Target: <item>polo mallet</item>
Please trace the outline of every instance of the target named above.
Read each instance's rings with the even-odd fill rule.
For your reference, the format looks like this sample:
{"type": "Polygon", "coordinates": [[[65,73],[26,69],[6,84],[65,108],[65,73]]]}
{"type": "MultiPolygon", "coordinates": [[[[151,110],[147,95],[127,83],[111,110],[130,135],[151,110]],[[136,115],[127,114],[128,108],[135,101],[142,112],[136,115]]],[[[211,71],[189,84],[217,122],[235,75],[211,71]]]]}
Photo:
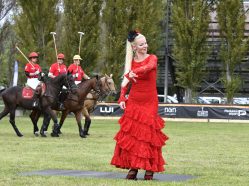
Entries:
{"type": "MultiPolygon", "coordinates": [[[[56,32],[50,32],[51,35],[52,33],[53,37],[54,45],[55,49],[56,59],[58,62],[57,50],[55,38],[56,32]]],[[[59,63],[58,65],[58,70],[60,73],[59,63]]]]}
{"type": "Polygon", "coordinates": [[[84,33],[82,32],[77,32],[80,34],[79,47],[79,56],[80,54],[81,41],[82,35],[84,35],[84,33]]]}
{"type": "Polygon", "coordinates": [[[15,47],[22,55],[28,62],[28,64],[29,62],[34,69],[35,67],[34,66],[26,56],[16,44],[15,47]]]}
{"type": "Polygon", "coordinates": [[[53,35],[54,46],[55,48],[56,58],[58,62],[57,54],[57,50],[55,38],[56,32],[51,32],[49,33],[53,35]]]}

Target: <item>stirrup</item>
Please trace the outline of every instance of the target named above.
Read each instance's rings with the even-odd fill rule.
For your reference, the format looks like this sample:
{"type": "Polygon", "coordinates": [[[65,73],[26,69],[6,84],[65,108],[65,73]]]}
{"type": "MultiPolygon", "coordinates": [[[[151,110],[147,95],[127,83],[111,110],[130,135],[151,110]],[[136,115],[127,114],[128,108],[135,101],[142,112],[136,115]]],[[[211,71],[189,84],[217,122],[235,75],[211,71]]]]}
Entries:
{"type": "Polygon", "coordinates": [[[153,176],[154,172],[150,171],[146,171],[144,176],[144,180],[153,180],[153,176]]]}
{"type": "Polygon", "coordinates": [[[138,169],[130,169],[126,177],[126,179],[133,180],[137,180],[137,177],[138,169]]]}

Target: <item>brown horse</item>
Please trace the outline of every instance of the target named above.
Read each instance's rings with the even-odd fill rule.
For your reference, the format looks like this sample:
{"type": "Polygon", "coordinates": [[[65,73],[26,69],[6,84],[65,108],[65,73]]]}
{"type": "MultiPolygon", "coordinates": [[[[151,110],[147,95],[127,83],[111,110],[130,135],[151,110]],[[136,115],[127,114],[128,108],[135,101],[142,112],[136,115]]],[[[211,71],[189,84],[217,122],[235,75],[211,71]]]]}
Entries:
{"type": "MultiPolygon", "coordinates": [[[[62,111],[62,115],[60,119],[59,126],[58,128],[53,130],[53,136],[54,136],[58,137],[60,133],[60,129],[62,126],[67,116],[70,112],[73,112],[75,116],[78,126],[79,131],[79,135],[83,138],[85,137],[82,127],[81,120],[81,112],[85,98],[92,88],[93,89],[98,92],[99,88],[98,77],[94,77],[94,78],[87,80],[84,81],[79,84],[78,83],[78,88],[74,93],[70,93],[67,97],[64,103],[65,110],[62,111]]],[[[41,129],[40,134],[45,137],[45,131],[47,130],[49,123],[50,119],[48,115],[44,115],[44,121],[41,129]]],[[[58,105],[54,107],[52,107],[52,109],[57,110],[59,110],[58,105]]]]}
{"type": "MultiPolygon", "coordinates": [[[[51,116],[54,122],[54,129],[55,131],[58,127],[58,122],[57,117],[54,113],[51,108],[51,106],[56,104],[57,102],[57,98],[62,88],[62,86],[66,86],[67,87],[71,90],[72,88],[76,87],[73,76],[69,73],[67,74],[61,75],[49,81],[45,82],[46,88],[46,90],[44,94],[39,98],[40,102],[40,108],[34,108],[33,106],[34,98],[30,99],[27,99],[23,98],[22,93],[23,87],[17,86],[12,87],[8,88],[2,92],[1,93],[2,98],[5,106],[3,111],[0,114],[0,120],[9,113],[10,113],[10,118],[9,122],[10,122],[17,135],[19,137],[23,136],[18,129],[15,124],[15,112],[17,107],[21,107],[28,110],[33,110],[33,115],[41,115],[41,111],[50,116],[51,116]]],[[[37,124],[38,119],[34,119],[31,117],[34,127],[34,134],[36,134],[39,130],[37,124]]]]}
{"type": "Polygon", "coordinates": [[[85,102],[84,100],[84,105],[82,111],[83,116],[84,114],[85,120],[84,129],[84,133],[85,135],[89,135],[89,133],[88,132],[91,124],[91,120],[90,115],[94,110],[95,107],[97,103],[97,101],[101,101],[104,100],[107,96],[112,94],[116,94],[116,90],[114,80],[113,82],[112,74],[109,76],[105,74],[106,75],[101,78],[100,79],[100,93],[97,92],[93,90],[87,96],[85,102]]]}

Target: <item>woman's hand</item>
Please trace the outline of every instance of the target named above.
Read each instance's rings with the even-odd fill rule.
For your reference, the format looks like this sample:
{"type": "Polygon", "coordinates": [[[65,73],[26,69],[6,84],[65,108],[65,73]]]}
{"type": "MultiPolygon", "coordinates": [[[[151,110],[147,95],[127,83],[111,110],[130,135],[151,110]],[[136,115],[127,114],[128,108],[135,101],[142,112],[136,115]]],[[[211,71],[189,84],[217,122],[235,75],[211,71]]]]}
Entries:
{"type": "Polygon", "coordinates": [[[124,101],[121,101],[119,104],[120,108],[124,110],[126,107],[126,105],[124,101]]]}
{"type": "Polygon", "coordinates": [[[129,77],[131,80],[132,78],[135,83],[136,81],[136,79],[134,78],[138,77],[137,74],[136,74],[132,71],[129,72],[129,77]]]}
{"type": "Polygon", "coordinates": [[[130,71],[129,74],[129,78],[133,78],[138,77],[133,71],[130,71]]]}

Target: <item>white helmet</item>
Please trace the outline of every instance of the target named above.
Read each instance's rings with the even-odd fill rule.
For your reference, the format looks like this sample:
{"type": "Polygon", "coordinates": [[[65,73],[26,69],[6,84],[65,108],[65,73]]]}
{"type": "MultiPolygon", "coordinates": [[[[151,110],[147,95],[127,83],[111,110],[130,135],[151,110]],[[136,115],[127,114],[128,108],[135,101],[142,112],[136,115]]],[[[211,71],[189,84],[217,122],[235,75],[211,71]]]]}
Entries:
{"type": "Polygon", "coordinates": [[[73,60],[81,60],[83,59],[79,56],[81,55],[74,55],[73,60]]]}

